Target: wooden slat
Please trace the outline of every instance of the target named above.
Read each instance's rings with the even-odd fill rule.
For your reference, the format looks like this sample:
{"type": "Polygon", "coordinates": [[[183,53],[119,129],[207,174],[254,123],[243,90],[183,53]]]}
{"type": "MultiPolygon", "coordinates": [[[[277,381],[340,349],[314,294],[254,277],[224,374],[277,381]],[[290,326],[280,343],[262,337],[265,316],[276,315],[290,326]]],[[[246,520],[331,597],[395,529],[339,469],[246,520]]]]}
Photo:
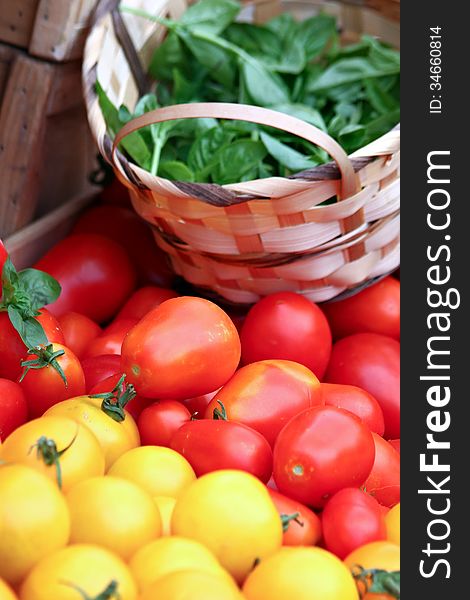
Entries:
{"type": "Polygon", "coordinates": [[[0,0],[0,40],[25,48],[29,46],[30,41],[34,25],[38,0],[0,0]]]}
{"type": "Polygon", "coordinates": [[[11,65],[14,59],[18,52],[17,50],[9,46],[1,45],[0,43],[0,104],[3,97],[6,86],[8,79],[10,73],[11,65]]]}

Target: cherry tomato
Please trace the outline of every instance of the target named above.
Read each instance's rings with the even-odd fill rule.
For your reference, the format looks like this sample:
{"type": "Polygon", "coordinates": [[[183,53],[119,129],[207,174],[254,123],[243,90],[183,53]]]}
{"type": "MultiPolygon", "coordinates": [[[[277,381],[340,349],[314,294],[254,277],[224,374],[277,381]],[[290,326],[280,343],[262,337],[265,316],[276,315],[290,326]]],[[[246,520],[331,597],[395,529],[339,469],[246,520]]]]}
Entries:
{"type": "Polygon", "coordinates": [[[173,400],[164,400],[152,403],[143,410],[138,420],[138,426],[142,445],[152,445],[170,447],[170,443],[173,435],[180,427],[190,420],[191,415],[187,408],[181,403],[173,400]]]}
{"type": "Polygon", "coordinates": [[[389,440],[389,442],[400,455],[400,439],[392,439],[394,440],[389,440]]]}
{"type": "Polygon", "coordinates": [[[223,469],[235,469],[245,471],[254,475],[265,483],[270,479],[272,472],[272,451],[270,445],[263,436],[253,429],[242,424],[230,421],[205,419],[188,422],[178,429],[171,439],[171,447],[185,457],[191,465],[198,477],[206,473],[223,469]]]}
{"type": "Polygon", "coordinates": [[[221,401],[224,406],[229,420],[240,422],[251,427],[263,435],[272,446],[284,425],[294,416],[311,406],[323,404],[320,385],[319,381],[312,372],[301,364],[283,360],[269,360],[253,363],[241,368],[210,402],[206,410],[205,417],[212,418],[214,409],[218,408],[221,401]]]}
{"type": "Polygon", "coordinates": [[[332,338],[327,319],[320,308],[308,299],[292,292],[278,292],[265,297],[252,307],[248,314],[242,327],[241,338],[243,363],[246,364],[267,359],[284,359],[300,363],[307,367],[321,380],[326,370],[331,352],[332,338]]]}
{"type": "Polygon", "coordinates": [[[112,375],[119,375],[118,379],[122,374],[120,367],[121,360],[119,355],[103,355],[83,359],[81,364],[85,377],[86,389],[86,393],[88,393],[100,382],[112,375]]]}
{"type": "Polygon", "coordinates": [[[343,559],[351,552],[364,544],[375,541],[385,540],[387,536],[385,519],[376,500],[358,488],[344,488],[332,496],[328,501],[322,513],[322,521],[323,535],[326,549],[343,559]]]}
{"type": "Polygon", "coordinates": [[[61,316],[58,320],[64,336],[64,344],[71,349],[77,357],[81,359],[84,355],[90,343],[101,334],[101,329],[99,325],[86,316],[75,312],[70,312],[61,316]]]}
{"type": "Polygon", "coordinates": [[[322,383],[321,386],[323,398],[326,405],[335,406],[349,411],[357,415],[371,430],[383,436],[384,431],[384,419],[382,410],[376,399],[366,391],[355,386],[347,385],[322,383]]]}
{"type": "MultiPolygon", "coordinates": [[[[54,362],[59,365],[66,379],[66,384],[52,363],[48,364],[42,368],[30,368],[19,383],[26,397],[30,416],[34,418],[41,416],[47,409],[61,401],[72,397],[79,396],[85,393],[85,377],[80,362],[70,349],[60,344],[53,344],[51,349],[43,352],[46,361],[52,352],[65,351],[62,355],[57,357],[54,362]]],[[[25,357],[27,361],[39,359],[38,354],[32,354],[25,357]]]]}
{"type": "Polygon", "coordinates": [[[127,318],[125,319],[117,319],[110,324],[104,331],[89,344],[85,354],[87,358],[94,356],[106,355],[113,354],[120,355],[123,341],[126,335],[136,324],[138,320],[127,318]]]}
{"type": "MultiPolygon", "coordinates": [[[[8,379],[15,380],[19,377],[22,371],[21,363],[27,350],[19,335],[11,323],[7,312],[0,312],[0,376],[8,379]]],[[[37,318],[42,326],[49,341],[64,344],[64,338],[58,322],[44,307],[37,318]]]]}
{"type": "MultiPolygon", "coordinates": [[[[89,394],[92,395],[110,392],[115,388],[122,376],[122,373],[116,373],[100,381],[90,389],[89,394]]],[[[125,405],[125,410],[136,420],[144,409],[148,407],[155,400],[144,398],[141,396],[137,395],[125,405]]],[[[124,392],[125,385],[124,381],[120,389],[124,392]]]]}
{"type": "Polygon", "coordinates": [[[0,441],[5,439],[14,430],[27,421],[28,413],[27,403],[23,391],[19,385],[11,380],[0,378],[0,441]]]}
{"type": "Polygon", "coordinates": [[[345,487],[360,486],[365,480],[371,471],[374,461],[375,448],[372,434],[366,425],[355,415],[345,410],[331,406],[317,406],[304,411],[292,418],[279,434],[274,449],[274,478],[280,492],[311,506],[321,508],[333,494],[345,487]]]}
{"type": "Polygon", "coordinates": [[[108,320],[115,314],[134,288],[135,282],[135,273],[131,263],[123,247],[109,238],[92,234],[77,234],[65,238],[55,246],[36,264],[36,268],[51,274],[61,284],[62,290],[58,300],[48,307],[54,315],[59,316],[71,311],[79,312],[99,323],[108,320]]]}
{"type": "Polygon", "coordinates": [[[239,363],[240,355],[240,343],[237,331],[229,317],[216,305],[210,301],[194,297],[180,297],[168,300],[147,314],[127,335],[122,346],[122,372],[126,373],[130,383],[134,384],[137,392],[147,397],[177,400],[208,393],[226,383],[233,374],[239,363]]]}
{"type": "Polygon", "coordinates": [[[121,309],[115,319],[134,319],[138,321],[144,317],[147,313],[156,308],[165,301],[169,299],[178,297],[177,293],[170,289],[153,286],[148,286],[136,290],[130,297],[121,309]]]}
{"type": "Polygon", "coordinates": [[[219,392],[220,388],[210,393],[199,396],[192,398],[181,400],[181,401],[188,409],[193,417],[198,419],[203,417],[208,405],[215,395],[219,392]]]}
{"type": "Polygon", "coordinates": [[[321,520],[313,511],[301,503],[291,499],[275,490],[268,488],[269,493],[280,515],[283,522],[283,545],[292,546],[310,546],[315,545],[320,541],[322,534],[321,520]]]}
{"type": "Polygon", "coordinates": [[[400,501],[400,455],[391,444],[376,434],[373,434],[375,449],[375,460],[371,471],[364,485],[366,491],[382,504],[388,507],[392,507],[400,501]]]}
{"type": "Polygon", "coordinates": [[[365,390],[374,396],[382,408],[385,424],[385,438],[400,438],[400,344],[392,338],[372,333],[363,333],[349,336],[340,340],[334,344],[331,358],[325,380],[331,383],[355,385],[365,390]]]}
{"type": "Polygon", "coordinates": [[[74,228],[74,233],[85,233],[98,234],[114,240],[124,246],[137,272],[138,280],[141,284],[152,284],[169,288],[176,277],[169,266],[169,262],[165,254],[157,245],[154,239],[149,225],[133,211],[127,198],[127,207],[102,205],[95,206],[86,211],[77,222],[74,228]]]}
{"type": "Polygon", "coordinates": [[[334,338],[339,339],[357,333],[371,332],[384,335],[400,340],[400,282],[390,276],[352,296],[340,301],[327,303],[322,306],[330,324],[334,338]]]}

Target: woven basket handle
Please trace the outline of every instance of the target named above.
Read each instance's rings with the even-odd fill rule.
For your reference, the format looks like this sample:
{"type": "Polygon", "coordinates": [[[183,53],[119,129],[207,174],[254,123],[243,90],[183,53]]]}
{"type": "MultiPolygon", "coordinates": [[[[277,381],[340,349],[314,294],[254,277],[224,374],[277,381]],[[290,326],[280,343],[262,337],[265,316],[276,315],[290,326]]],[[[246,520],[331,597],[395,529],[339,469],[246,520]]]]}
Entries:
{"type": "Polygon", "coordinates": [[[122,167],[116,159],[117,147],[126,136],[144,127],[162,122],[187,118],[214,118],[246,121],[279,129],[304,139],[322,148],[331,156],[338,166],[342,177],[340,199],[350,197],[359,191],[359,182],[352,164],[344,150],[335,140],[322,130],[295,117],[273,110],[256,106],[232,103],[190,103],[169,106],[150,111],[126,123],[117,134],[114,140],[111,156],[112,163],[123,173],[122,167]]]}

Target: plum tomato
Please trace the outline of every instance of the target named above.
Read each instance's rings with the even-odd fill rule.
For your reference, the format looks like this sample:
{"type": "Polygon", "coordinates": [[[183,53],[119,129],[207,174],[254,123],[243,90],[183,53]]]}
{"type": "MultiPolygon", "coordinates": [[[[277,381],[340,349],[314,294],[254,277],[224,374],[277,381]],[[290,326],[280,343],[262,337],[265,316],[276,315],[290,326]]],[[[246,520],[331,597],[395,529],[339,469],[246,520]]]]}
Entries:
{"type": "Polygon", "coordinates": [[[86,389],[86,393],[90,393],[93,388],[99,383],[110,376],[118,374],[118,380],[122,373],[120,369],[121,357],[118,355],[101,355],[83,359],[81,364],[85,377],[86,389]]]}
{"type": "Polygon", "coordinates": [[[121,319],[131,319],[140,320],[149,312],[164,302],[169,299],[178,297],[177,293],[170,289],[153,286],[146,286],[135,291],[126,302],[116,316],[116,320],[121,319]]]}
{"type": "Polygon", "coordinates": [[[369,333],[361,333],[352,335],[341,339],[334,344],[325,380],[330,383],[354,385],[367,391],[377,400],[383,411],[385,426],[385,438],[400,438],[400,344],[392,338],[377,334],[369,333]]]}
{"type": "MultiPolygon", "coordinates": [[[[92,395],[108,393],[115,389],[122,377],[123,373],[116,373],[100,381],[90,389],[89,394],[92,395]]],[[[145,398],[136,394],[125,406],[125,410],[136,420],[144,409],[146,408],[154,402],[154,400],[145,398]]],[[[122,394],[126,390],[126,381],[124,380],[121,384],[119,389],[122,394]]]]}
{"type": "Polygon", "coordinates": [[[375,457],[372,469],[364,485],[366,491],[375,498],[381,504],[388,507],[392,507],[400,501],[400,455],[391,444],[376,434],[373,434],[375,449],[375,457]]]}
{"type": "Polygon", "coordinates": [[[225,469],[236,469],[250,473],[265,483],[270,479],[272,472],[272,450],[266,439],[259,433],[246,425],[222,419],[218,420],[204,419],[189,421],[181,426],[174,434],[171,440],[171,447],[185,457],[191,465],[198,477],[210,472],[225,469]]]}
{"type": "Polygon", "coordinates": [[[215,304],[205,299],[194,297],[179,297],[168,300],[148,313],[126,336],[123,343],[121,368],[127,375],[129,382],[134,384],[136,391],[146,397],[179,400],[208,393],[226,383],[236,370],[240,359],[240,343],[237,330],[226,313],[215,304]]]}
{"type": "Polygon", "coordinates": [[[170,447],[172,437],[185,423],[189,422],[191,415],[188,409],[180,402],[173,400],[163,400],[154,402],[145,408],[141,413],[137,423],[139,430],[142,445],[150,445],[170,447]]]}
{"type": "Polygon", "coordinates": [[[331,353],[332,339],[330,328],[327,320],[321,309],[315,304],[301,295],[291,292],[278,292],[263,298],[252,307],[248,313],[241,329],[242,359],[243,365],[267,359],[281,359],[290,360],[302,364],[308,368],[321,380],[326,370],[331,353]]]}
{"type": "Polygon", "coordinates": [[[366,391],[355,386],[336,384],[322,383],[321,386],[323,398],[326,405],[335,406],[349,411],[356,415],[368,426],[370,430],[380,435],[384,434],[384,419],[382,410],[376,399],[366,391]]]}
{"type": "Polygon", "coordinates": [[[387,533],[385,518],[377,501],[359,488],[343,488],[331,497],[326,504],[322,514],[323,537],[326,549],[343,559],[355,549],[367,543],[386,539],[387,533]]]}
{"type": "Polygon", "coordinates": [[[64,336],[64,344],[80,359],[84,356],[89,344],[97,337],[101,334],[101,327],[88,317],[79,313],[74,312],[70,312],[61,316],[58,320],[64,336]]]}
{"type": "Polygon", "coordinates": [[[27,403],[22,388],[16,383],[8,379],[0,378],[0,441],[5,440],[9,434],[27,421],[28,413],[27,403]]]}
{"type": "Polygon", "coordinates": [[[309,508],[301,503],[290,498],[273,489],[268,488],[269,493],[281,517],[283,524],[283,546],[312,546],[317,544],[320,540],[322,536],[322,532],[321,519],[309,508]]]}
{"type": "Polygon", "coordinates": [[[100,335],[90,342],[85,352],[85,357],[88,358],[90,357],[111,354],[121,355],[121,350],[123,341],[126,335],[137,323],[136,319],[127,318],[123,319],[117,319],[111,323],[108,327],[104,329],[100,335]]]}
{"type": "Polygon", "coordinates": [[[300,413],[290,420],[280,433],[274,447],[274,479],[280,492],[315,508],[321,508],[332,495],[345,487],[358,487],[366,480],[373,466],[375,453],[374,439],[368,427],[355,415],[345,410],[331,406],[316,406],[300,413]]]}
{"type": "Polygon", "coordinates": [[[385,335],[400,340],[400,281],[390,276],[343,300],[323,304],[322,307],[328,319],[334,338],[339,339],[357,333],[363,333],[367,332],[385,335]]]}
{"type": "Polygon", "coordinates": [[[319,380],[309,369],[302,365],[294,362],[283,360],[267,360],[250,364],[238,370],[232,378],[222,388],[211,401],[206,409],[205,418],[212,418],[214,409],[219,408],[219,401],[224,405],[228,419],[248,425],[263,435],[272,446],[281,430],[288,421],[300,412],[312,406],[323,404],[319,380]]]}
{"type": "Polygon", "coordinates": [[[62,290],[58,299],[47,308],[55,315],[59,316],[72,311],[81,313],[99,323],[106,321],[113,317],[132,291],[135,284],[135,271],[124,248],[111,239],[96,234],[75,234],[62,240],[41,258],[34,267],[50,274],[60,283],[62,290]]]}

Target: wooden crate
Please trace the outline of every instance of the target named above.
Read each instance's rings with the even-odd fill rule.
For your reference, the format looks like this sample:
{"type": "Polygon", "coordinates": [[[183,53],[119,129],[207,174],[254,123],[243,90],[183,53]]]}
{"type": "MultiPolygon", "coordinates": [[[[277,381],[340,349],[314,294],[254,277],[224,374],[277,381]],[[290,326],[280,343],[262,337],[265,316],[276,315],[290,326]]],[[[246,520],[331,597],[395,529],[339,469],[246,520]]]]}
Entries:
{"type": "Polygon", "coordinates": [[[96,0],[0,0],[0,41],[15,45],[27,50],[31,55],[54,61],[67,61],[81,58],[84,43],[89,27],[89,18],[96,4],[96,0]]]}
{"type": "Polygon", "coordinates": [[[58,64],[47,62],[31,57],[24,51],[0,44],[0,237],[5,237],[59,205],[63,199],[82,194],[90,190],[88,178],[95,165],[96,149],[89,130],[82,98],[80,61],[58,64]]]}

